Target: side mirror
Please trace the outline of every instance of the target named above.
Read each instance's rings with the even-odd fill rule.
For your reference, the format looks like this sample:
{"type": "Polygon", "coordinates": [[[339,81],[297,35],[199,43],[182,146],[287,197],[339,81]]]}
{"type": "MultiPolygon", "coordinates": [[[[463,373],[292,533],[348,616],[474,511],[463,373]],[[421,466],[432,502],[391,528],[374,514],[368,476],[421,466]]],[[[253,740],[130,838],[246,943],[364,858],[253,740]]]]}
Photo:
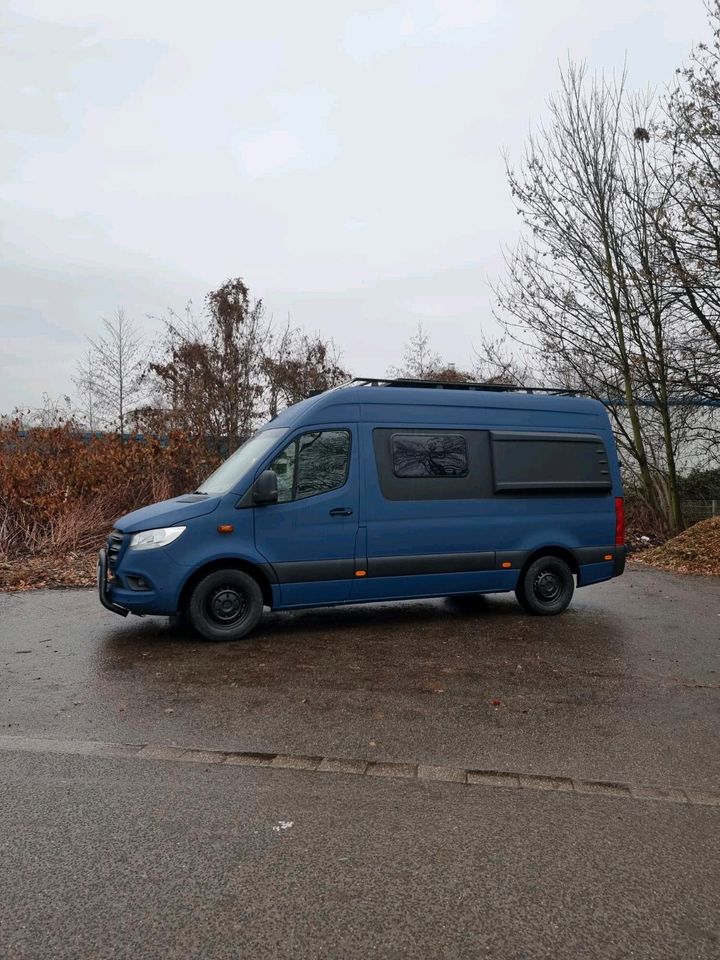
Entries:
{"type": "Polygon", "coordinates": [[[253,485],[253,503],[256,505],[265,505],[278,502],[278,488],[277,475],[275,471],[269,469],[264,471],[258,476],[253,485]]]}

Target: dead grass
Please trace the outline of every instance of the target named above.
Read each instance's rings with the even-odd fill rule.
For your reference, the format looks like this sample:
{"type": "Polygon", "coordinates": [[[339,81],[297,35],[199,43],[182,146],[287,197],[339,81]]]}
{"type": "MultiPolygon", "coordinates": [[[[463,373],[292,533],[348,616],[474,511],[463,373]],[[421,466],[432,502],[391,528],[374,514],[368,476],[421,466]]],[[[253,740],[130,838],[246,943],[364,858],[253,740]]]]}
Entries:
{"type": "Polygon", "coordinates": [[[97,550],[78,553],[64,553],[41,554],[10,560],[0,560],[0,591],[25,591],[31,589],[95,586],[97,550]]]}

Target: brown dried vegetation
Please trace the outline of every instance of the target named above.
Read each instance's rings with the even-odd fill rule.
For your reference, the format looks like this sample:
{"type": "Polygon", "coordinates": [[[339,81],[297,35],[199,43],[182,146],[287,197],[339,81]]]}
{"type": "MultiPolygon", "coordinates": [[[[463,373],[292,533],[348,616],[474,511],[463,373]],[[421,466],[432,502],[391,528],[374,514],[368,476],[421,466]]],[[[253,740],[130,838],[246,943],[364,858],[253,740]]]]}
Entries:
{"type": "Polygon", "coordinates": [[[633,558],[638,561],[658,568],[687,574],[720,575],[720,517],[714,517],[695,524],[663,544],[633,558]]]}
{"type": "Polygon", "coordinates": [[[0,590],[39,585],[80,585],[91,582],[95,553],[117,517],[143,505],[168,498],[191,489],[214,468],[219,458],[208,454],[205,445],[180,433],[171,434],[163,444],[153,437],[123,441],[115,435],[84,438],[72,424],[21,431],[17,422],[0,426],[0,590]]]}

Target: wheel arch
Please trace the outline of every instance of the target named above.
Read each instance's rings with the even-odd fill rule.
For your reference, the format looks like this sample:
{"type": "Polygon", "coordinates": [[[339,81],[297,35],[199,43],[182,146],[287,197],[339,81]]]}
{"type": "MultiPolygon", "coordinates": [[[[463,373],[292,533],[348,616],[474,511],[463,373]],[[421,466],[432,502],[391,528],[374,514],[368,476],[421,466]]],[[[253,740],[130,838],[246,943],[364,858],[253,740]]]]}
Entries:
{"type": "Polygon", "coordinates": [[[216,558],[206,563],[192,572],[183,585],[179,597],[178,608],[182,613],[186,610],[192,590],[203,577],[217,570],[229,568],[239,570],[253,577],[261,589],[264,606],[273,607],[273,597],[271,584],[267,575],[258,564],[236,557],[216,558]]]}
{"type": "Polygon", "coordinates": [[[557,545],[550,545],[538,548],[528,555],[523,564],[519,575],[519,579],[523,577],[531,564],[540,557],[545,556],[553,556],[565,561],[574,575],[579,575],[579,565],[576,557],[570,549],[557,545]]]}

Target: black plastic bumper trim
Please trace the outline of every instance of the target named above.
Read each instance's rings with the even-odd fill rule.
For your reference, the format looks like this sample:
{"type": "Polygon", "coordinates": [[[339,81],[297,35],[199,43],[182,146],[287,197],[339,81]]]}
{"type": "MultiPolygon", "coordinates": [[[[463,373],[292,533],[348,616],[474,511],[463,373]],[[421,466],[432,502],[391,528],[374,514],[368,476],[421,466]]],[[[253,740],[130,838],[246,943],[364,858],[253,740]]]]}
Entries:
{"type": "Polygon", "coordinates": [[[575,548],[572,552],[580,565],[610,562],[605,559],[609,554],[611,560],[616,561],[617,557],[617,552],[620,548],[613,546],[605,547],[587,547],[575,548]]]}

